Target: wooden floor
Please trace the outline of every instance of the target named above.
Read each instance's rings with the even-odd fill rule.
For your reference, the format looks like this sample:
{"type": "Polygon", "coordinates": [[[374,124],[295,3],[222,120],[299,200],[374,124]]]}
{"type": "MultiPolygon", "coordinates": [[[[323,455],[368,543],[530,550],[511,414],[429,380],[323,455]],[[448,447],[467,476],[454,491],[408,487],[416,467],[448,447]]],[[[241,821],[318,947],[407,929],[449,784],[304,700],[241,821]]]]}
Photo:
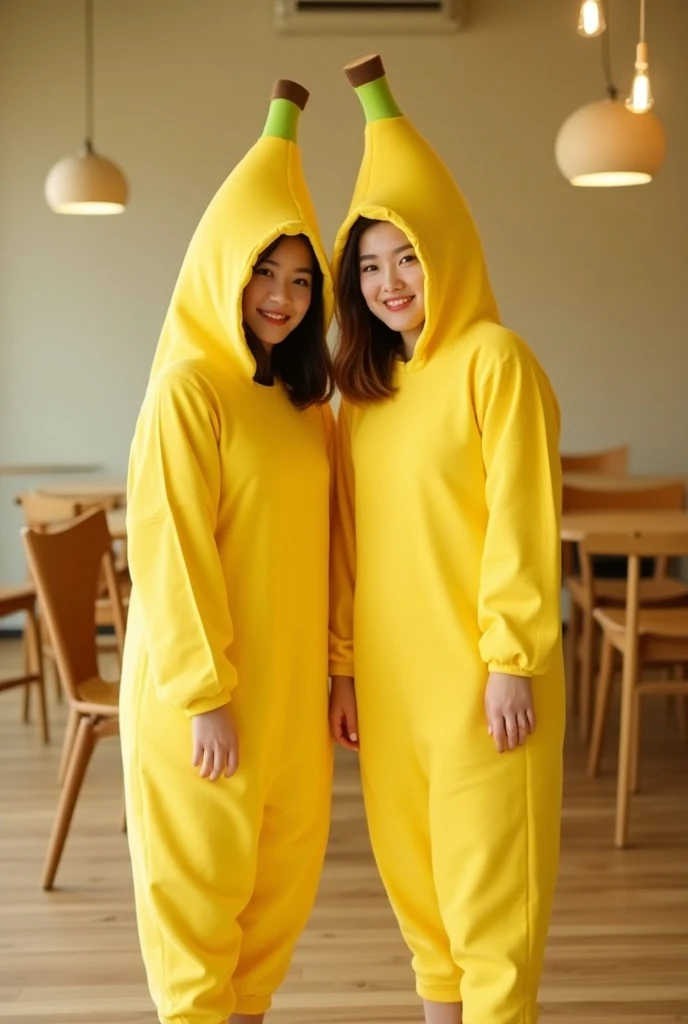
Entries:
{"type": "MultiPolygon", "coordinates": [[[[116,740],[102,741],[90,769],[59,873],[57,891],[46,895],[38,882],[57,795],[55,779],[64,714],[50,699],[53,743],[43,748],[35,728],[20,724],[18,693],[0,694],[0,1024],[155,1024],[139,958],[125,838],[118,829],[122,793],[116,740]]],[[[633,849],[621,852],[612,849],[613,781],[609,772],[595,785],[585,781],[578,744],[572,739],[568,750],[562,866],[541,997],[544,1021],[560,1024],[665,1024],[688,1021],[688,745],[681,743],[661,700],[648,713],[644,741],[643,793],[635,798],[632,815],[633,849]]],[[[318,905],[296,955],[290,978],[277,999],[270,1024],[398,1024],[421,1021],[406,952],[376,875],[367,840],[354,758],[342,758],[338,766],[331,845],[318,905]]],[[[0,641],[0,673],[17,656],[17,644],[0,641]]]]}

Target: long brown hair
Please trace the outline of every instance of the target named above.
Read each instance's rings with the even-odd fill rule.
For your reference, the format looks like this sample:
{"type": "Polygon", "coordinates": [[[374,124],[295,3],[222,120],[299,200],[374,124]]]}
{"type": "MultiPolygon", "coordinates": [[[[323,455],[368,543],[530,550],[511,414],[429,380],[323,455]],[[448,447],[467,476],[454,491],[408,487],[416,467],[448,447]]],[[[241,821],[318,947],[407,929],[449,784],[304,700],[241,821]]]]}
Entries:
{"type": "Polygon", "coordinates": [[[393,372],[396,358],[403,355],[403,342],[400,334],[390,328],[370,312],[363,296],[360,283],[359,243],[363,233],[377,222],[360,216],[353,224],[344,248],[336,282],[336,293],[340,336],[334,358],[334,373],[337,384],[343,396],[354,404],[367,404],[394,396],[393,372]]]}
{"type": "MultiPolygon", "coordinates": [[[[307,245],[313,259],[313,274],[310,306],[301,323],[278,345],[274,346],[270,356],[248,325],[244,322],[244,331],[249,349],[256,360],[257,368],[254,379],[261,383],[278,379],[282,383],[292,404],[301,410],[315,404],[325,404],[333,397],[334,389],[332,361],[326,338],[323,288],[324,282],[323,274],[310,241],[305,235],[297,235],[307,245]]],[[[255,266],[271,255],[285,236],[281,235],[261,253],[256,261],[255,266]]]]}

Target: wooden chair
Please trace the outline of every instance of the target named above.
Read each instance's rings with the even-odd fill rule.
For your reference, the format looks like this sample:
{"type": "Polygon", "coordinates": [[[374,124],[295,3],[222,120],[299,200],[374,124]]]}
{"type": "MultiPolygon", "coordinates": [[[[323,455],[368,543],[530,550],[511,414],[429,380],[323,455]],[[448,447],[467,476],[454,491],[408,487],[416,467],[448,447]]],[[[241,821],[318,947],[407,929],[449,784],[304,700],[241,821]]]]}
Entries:
{"type": "MultiPolygon", "coordinates": [[[[626,598],[626,581],[622,579],[604,579],[594,575],[586,580],[579,574],[571,573],[565,576],[564,584],[570,599],[570,612],[567,637],[567,685],[572,705],[578,700],[580,739],[585,742],[589,737],[595,652],[595,634],[594,609],[598,606],[623,606],[626,598]]],[[[685,485],[678,483],[645,489],[611,490],[592,490],[570,486],[563,486],[563,507],[566,512],[597,511],[682,510],[685,505],[685,485]]],[[[655,560],[654,577],[640,581],[639,599],[642,606],[668,604],[688,601],[688,584],[667,575],[667,559],[659,557],[655,560]]]]}
{"type": "Polygon", "coordinates": [[[688,532],[679,534],[591,535],[580,544],[583,576],[591,582],[593,573],[593,556],[601,554],[615,554],[629,558],[625,608],[597,608],[594,615],[603,632],[603,647],[588,768],[589,777],[595,777],[598,773],[613,677],[615,651],[620,654],[623,661],[616,817],[614,841],[619,849],[627,844],[629,794],[637,791],[639,778],[640,726],[641,698],[650,695],[674,696],[684,701],[688,694],[688,682],[684,669],[688,662],[688,607],[658,608],[643,608],[640,601],[641,591],[640,566],[642,557],[678,557],[688,555],[688,532]],[[677,677],[642,681],[643,668],[650,666],[681,667],[677,677]]]}
{"type": "Polygon", "coordinates": [[[65,527],[43,532],[24,527],[22,536],[60,674],[70,703],[69,743],[64,748],[68,755],[68,766],[44,867],[43,888],[52,887],[78,796],[95,744],[99,738],[119,733],[118,689],[115,684],[105,682],[99,674],[94,624],[96,600],[102,571],[105,576],[120,653],[123,647],[124,631],[124,615],[119,593],[106,517],[102,509],[81,517],[65,527]]]}
{"type": "Polygon", "coordinates": [[[38,692],[39,721],[44,742],[49,742],[49,731],[46,707],[45,689],[37,618],[35,613],[36,595],[33,587],[0,587],[0,619],[19,613],[24,613],[26,620],[24,639],[24,665],[21,675],[0,678],[0,692],[19,687],[24,687],[23,718],[25,722],[29,720],[30,704],[29,695],[33,686],[38,692]]]}
{"type": "MultiPolygon", "coordinates": [[[[44,532],[59,526],[68,524],[87,512],[102,508],[109,512],[117,506],[117,499],[98,497],[76,501],[69,497],[47,494],[36,490],[19,494],[15,500],[17,504],[21,505],[26,526],[38,532],[44,532]]],[[[101,576],[98,599],[96,605],[96,627],[114,628],[113,612],[107,594],[106,580],[101,576]]],[[[126,553],[121,558],[115,560],[120,594],[126,611],[131,585],[126,553]]],[[[117,643],[106,637],[100,639],[100,650],[118,654],[117,643]]],[[[43,655],[54,663],[54,657],[47,638],[43,637],[43,655]]],[[[55,677],[57,699],[61,700],[61,688],[57,671],[55,677]]]]}
{"type": "Polygon", "coordinates": [[[620,446],[615,448],[588,453],[572,454],[561,454],[562,473],[596,473],[610,475],[624,476],[628,473],[629,451],[629,446],[620,446]]]}
{"type": "MultiPolygon", "coordinates": [[[[626,445],[594,452],[561,454],[561,461],[562,473],[583,473],[594,474],[602,476],[627,476],[630,451],[629,446],[626,445]]],[[[562,546],[562,577],[564,578],[575,571],[574,556],[574,545],[565,542],[562,546]]]]}

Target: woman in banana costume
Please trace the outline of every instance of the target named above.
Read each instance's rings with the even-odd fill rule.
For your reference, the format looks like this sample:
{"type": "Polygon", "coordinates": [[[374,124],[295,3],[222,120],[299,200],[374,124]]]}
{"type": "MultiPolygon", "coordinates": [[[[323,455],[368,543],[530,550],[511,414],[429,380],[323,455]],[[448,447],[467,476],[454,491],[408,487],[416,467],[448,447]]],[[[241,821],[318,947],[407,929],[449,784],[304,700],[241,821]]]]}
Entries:
{"type": "Polygon", "coordinates": [[[332,747],[327,725],[327,634],[331,410],[330,364],[324,335],[332,306],[331,280],[296,142],[297,119],[309,94],[298,84],[279,81],[263,135],[225,181],[205,212],[188,249],[164,324],[131,452],[127,519],[132,586],[121,690],[121,725],[129,835],[140,939],[152,996],[164,1024],[219,1024],[261,1020],[287,971],[292,951],[314,901],[328,834],[332,747]]]}
{"type": "Polygon", "coordinates": [[[559,409],[548,379],[523,341],[501,326],[476,229],[451,174],[395,103],[378,56],[346,69],[366,114],[365,152],[348,218],[336,239],[334,267],[342,335],[334,369],[344,398],[337,427],[337,506],[333,542],[331,727],[338,742],[359,749],[371,841],[384,883],[410,950],[428,1024],[469,1024],[535,1024],[537,995],[558,863],[564,709],[559,596],[559,409]]]}

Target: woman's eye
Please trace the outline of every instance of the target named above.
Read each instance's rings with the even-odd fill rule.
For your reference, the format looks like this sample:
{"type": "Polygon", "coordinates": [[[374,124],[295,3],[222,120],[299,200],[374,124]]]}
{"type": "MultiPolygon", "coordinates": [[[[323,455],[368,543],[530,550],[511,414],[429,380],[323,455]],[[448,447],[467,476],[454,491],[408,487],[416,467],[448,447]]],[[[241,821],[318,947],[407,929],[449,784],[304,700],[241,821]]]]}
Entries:
{"type": "Polygon", "coordinates": [[[308,279],[300,278],[301,279],[296,279],[295,284],[301,286],[309,288],[311,283],[308,279]]]}
{"type": "Polygon", "coordinates": [[[375,271],[378,268],[373,264],[369,264],[371,265],[365,265],[361,267],[361,273],[367,273],[375,271]]]}
{"type": "Polygon", "coordinates": [[[271,276],[272,274],[271,270],[266,267],[256,267],[254,272],[263,276],[271,276]]]}
{"type": "Polygon", "coordinates": [[[402,264],[415,261],[417,260],[417,256],[414,254],[407,254],[402,258],[401,263],[402,264]]]}

